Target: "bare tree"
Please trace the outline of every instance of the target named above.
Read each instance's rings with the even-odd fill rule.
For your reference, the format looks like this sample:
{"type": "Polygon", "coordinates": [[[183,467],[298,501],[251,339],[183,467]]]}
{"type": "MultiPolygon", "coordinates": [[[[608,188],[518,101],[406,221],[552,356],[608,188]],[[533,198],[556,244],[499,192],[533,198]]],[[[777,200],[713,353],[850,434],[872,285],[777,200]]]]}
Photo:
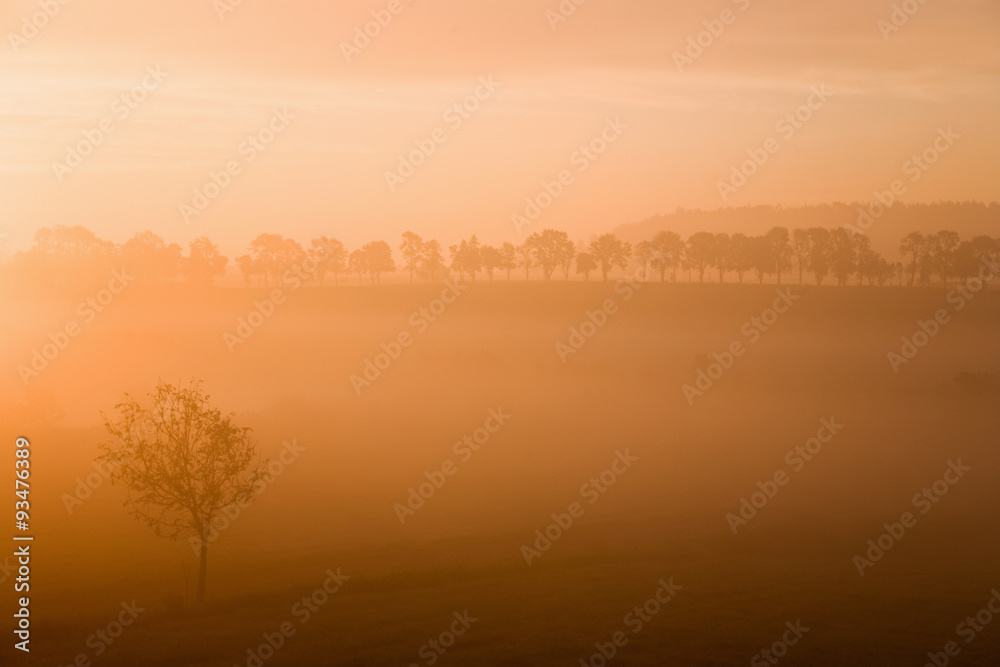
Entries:
{"type": "Polygon", "coordinates": [[[201,537],[197,601],[204,599],[207,570],[208,536],[214,520],[236,504],[244,505],[252,500],[253,487],[262,474],[249,428],[240,428],[209,403],[209,396],[203,393],[199,382],[193,380],[188,387],[175,387],[161,381],[149,395],[153,404],[146,409],[128,394],[115,406],[120,418],[113,420],[102,414],[107,430],[117,441],[100,446],[105,453],[98,458],[112,470],[111,481],[127,488],[127,506],[136,519],[145,523],[159,536],[176,539],[191,535],[201,537]]]}

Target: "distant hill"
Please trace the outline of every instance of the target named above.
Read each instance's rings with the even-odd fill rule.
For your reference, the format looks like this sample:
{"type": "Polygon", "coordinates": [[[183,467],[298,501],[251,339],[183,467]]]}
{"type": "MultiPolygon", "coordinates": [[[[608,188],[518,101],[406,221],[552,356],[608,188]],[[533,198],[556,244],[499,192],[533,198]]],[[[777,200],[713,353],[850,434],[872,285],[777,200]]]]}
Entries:
{"type": "Polygon", "coordinates": [[[847,225],[858,225],[860,211],[869,211],[873,214],[866,233],[870,236],[874,249],[888,256],[895,256],[901,238],[913,231],[928,233],[947,229],[957,231],[964,240],[981,234],[1000,238],[1000,203],[958,202],[949,201],[930,204],[894,204],[878,217],[879,205],[868,203],[839,203],[786,208],[765,205],[711,210],[691,210],[679,208],[675,213],[654,216],[638,222],[619,226],[613,232],[623,239],[634,243],[649,239],[661,230],[673,230],[685,237],[696,231],[760,234],[775,226],[794,228],[822,227],[831,228],[847,225]]]}

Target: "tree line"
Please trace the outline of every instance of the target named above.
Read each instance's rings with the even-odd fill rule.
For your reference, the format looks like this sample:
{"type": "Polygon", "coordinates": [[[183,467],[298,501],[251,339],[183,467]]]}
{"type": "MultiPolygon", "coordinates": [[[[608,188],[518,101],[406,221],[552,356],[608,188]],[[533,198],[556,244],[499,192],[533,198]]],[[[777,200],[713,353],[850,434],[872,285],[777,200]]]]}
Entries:
{"type": "MultiPolygon", "coordinates": [[[[597,274],[605,281],[613,270],[641,269],[641,276],[676,281],[680,273],[689,282],[715,282],[774,279],[779,285],[785,275],[801,284],[807,279],[820,286],[830,280],[841,286],[852,284],[925,286],[978,275],[981,266],[1000,251],[1000,239],[982,235],[965,241],[953,230],[930,234],[910,233],[899,242],[900,261],[890,262],[871,248],[869,237],[843,227],[794,229],[777,226],[760,235],[696,232],[686,239],[674,231],[662,231],[634,245],[609,232],[595,237],[589,245],[574,244],[564,230],[546,229],[530,234],[520,245],[507,242],[497,246],[481,243],[474,234],[445,250],[436,239],[425,240],[411,230],[403,233],[398,249],[402,262],[397,269],[393,248],[385,241],[373,241],[351,251],[335,238],[320,235],[304,246],[292,238],[268,233],[258,235],[235,261],[246,287],[279,285],[288,272],[311,268],[307,279],[319,285],[356,278],[360,284],[380,285],[382,276],[402,271],[411,281],[435,281],[454,276],[460,281],[493,280],[498,276],[508,279],[519,269],[529,281],[533,271],[545,281],[597,274]]],[[[41,228],[30,250],[17,253],[7,268],[20,277],[49,285],[72,279],[81,270],[125,264],[144,283],[169,283],[181,278],[191,284],[210,284],[225,274],[229,261],[212,241],[202,236],[190,242],[186,250],[149,231],[139,232],[121,246],[101,239],[82,226],[41,228]]]]}

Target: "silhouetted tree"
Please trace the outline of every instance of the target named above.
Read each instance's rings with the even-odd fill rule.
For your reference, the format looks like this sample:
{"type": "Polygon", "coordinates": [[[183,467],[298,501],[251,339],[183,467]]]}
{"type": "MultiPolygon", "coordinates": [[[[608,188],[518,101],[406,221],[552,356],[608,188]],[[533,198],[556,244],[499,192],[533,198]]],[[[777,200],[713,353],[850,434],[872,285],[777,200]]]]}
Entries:
{"type": "Polygon", "coordinates": [[[421,261],[421,272],[429,276],[429,279],[433,282],[438,272],[445,276],[447,272],[447,267],[444,262],[440,244],[437,240],[431,239],[424,244],[424,252],[421,261]]]}
{"type": "Polygon", "coordinates": [[[525,244],[531,248],[531,252],[537,264],[542,268],[544,278],[547,282],[556,268],[562,265],[567,258],[571,260],[575,253],[574,245],[566,232],[552,229],[545,229],[541,232],[532,233],[526,240],[525,244]]]}
{"type": "Polygon", "coordinates": [[[467,245],[466,252],[463,258],[466,269],[471,275],[473,282],[476,280],[476,274],[483,269],[483,264],[481,252],[481,245],[476,235],[472,235],[469,240],[467,245]]]}
{"type": "Polygon", "coordinates": [[[949,277],[955,274],[955,254],[960,243],[959,234],[953,231],[942,230],[936,233],[931,239],[932,264],[935,271],[941,277],[943,287],[947,287],[949,277]]]}
{"type": "Polygon", "coordinates": [[[832,243],[829,229],[817,227],[808,229],[810,241],[808,259],[808,264],[812,270],[817,285],[821,285],[825,277],[830,271],[832,252],[832,243]]]}
{"type": "Polygon", "coordinates": [[[368,261],[366,249],[358,249],[350,253],[348,261],[348,271],[353,274],[357,274],[359,279],[359,286],[363,284],[363,277],[368,271],[368,261]]]}
{"type": "Polygon", "coordinates": [[[685,255],[689,262],[691,268],[698,272],[699,278],[699,282],[704,282],[704,276],[706,269],[714,263],[716,257],[715,240],[715,236],[709,232],[697,232],[688,239],[686,251],[685,255]]]}
{"type": "Polygon", "coordinates": [[[790,236],[788,230],[783,227],[778,226],[772,228],[765,234],[768,244],[773,264],[773,271],[776,275],[777,284],[781,285],[781,275],[791,267],[792,248],[790,244],[790,236]]]}
{"type": "Polygon", "coordinates": [[[480,252],[482,262],[484,269],[488,276],[490,282],[492,283],[494,278],[494,271],[502,265],[502,257],[500,251],[490,245],[483,245],[480,252]]]}
{"type": "Polygon", "coordinates": [[[200,237],[189,243],[189,255],[181,259],[181,269],[187,281],[193,284],[212,284],[215,278],[225,275],[225,268],[229,260],[220,253],[217,246],[205,237],[200,237]]]}
{"type": "Polygon", "coordinates": [[[481,247],[477,237],[474,235],[467,240],[462,240],[459,244],[451,246],[450,251],[452,259],[451,268],[459,272],[460,280],[464,281],[467,273],[474,282],[477,273],[483,269],[483,261],[481,253],[481,247]]]}
{"type": "Polygon", "coordinates": [[[753,267],[751,259],[752,254],[750,237],[742,233],[734,233],[729,241],[729,268],[736,273],[740,284],[743,284],[743,277],[746,272],[752,270],[753,267]]]}
{"type": "Polygon", "coordinates": [[[147,524],[157,535],[171,539],[193,536],[200,538],[197,602],[203,601],[206,587],[208,544],[205,538],[210,534],[214,520],[236,505],[250,502],[253,497],[253,486],[261,474],[249,428],[235,426],[232,419],[211,406],[199,383],[193,382],[187,387],[176,387],[161,381],[150,394],[151,406],[144,407],[128,394],[115,406],[119,417],[113,420],[102,414],[106,428],[115,441],[102,445],[103,455],[98,458],[111,470],[111,483],[123,485],[127,491],[126,505],[136,519],[147,524]]]}
{"type": "Polygon", "coordinates": [[[129,269],[134,272],[140,282],[153,283],[169,282],[175,278],[179,272],[179,268],[182,251],[180,246],[176,244],[166,244],[163,238],[150,231],[145,231],[136,234],[122,246],[122,253],[129,269]]]}
{"type": "Polygon", "coordinates": [[[91,258],[104,255],[113,255],[116,251],[115,244],[98,238],[94,232],[82,226],[71,226],[56,225],[52,227],[44,227],[39,229],[35,236],[36,245],[39,251],[46,254],[59,256],[91,258]]]}
{"type": "Polygon", "coordinates": [[[728,233],[718,233],[714,235],[714,257],[713,264],[716,268],[719,274],[719,280],[720,284],[724,282],[724,277],[725,273],[731,270],[733,261],[731,244],[733,244],[728,233]]]}
{"type": "Polygon", "coordinates": [[[839,286],[846,286],[850,275],[856,271],[856,246],[851,234],[853,233],[842,227],[831,230],[831,265],[832,273],[837,278],[839,286]]]}
{"type": "Polygon", "coordinates": [[[665,272],[669,267],[673,272],[672,278],[676,281],[676,271],[684,254],[686,246],[682,238],[675,231],[660,231],[653,237],[652,242],[656,253],[653,263],[653,267],[660,271],[661,283],[665,278],[665,272]]]}
{"type": "Polygon", "coordinates": [[[589,276],[591,272],[599,268],[595,259],[590,253],[583,252],[577,255],[576,260],[577,274],[583,274],[586,281],[589,281],[589,276]]]}
{"type": "Polygon", "coordinates": [[[861,285],[867,279],[870,287],[881,274],[882,270],[882,258],[871,247],[870,238],[863,234],[854,234],[853,238],[855,261],[855,267],[858,277],[858,284],[861,285]]]}
{"type": "Polygon", "coordinates": [[[791,241],[792,253],[795,258],[798,271],[798,284],[803,285],[803,275],[805,271],[809,266],[809,260],[812,249],[813,238],[808,229],[794,229],[792,232],[792,239],[791,241]]]}
{"type": "Polygon", "coordinates": [[[20,280],[47,286],[62,286],[77,283],[81,278],[96,275],[106,275],[120,259],[118,247],[113,243],[100,239],[91,231],[81,226],[57,226],[40,228],[34,236],[35,244],[30,250],[17,252],[11,269],[13,274],[20,280]]]}
{"type": "Polygon", "coordinates": [[[372,285],[380,285],[381,275],[395,271],[395,264],[392,255],[391,247],[384,241],[374,241],[367,244],[363,247],[366,259],[366,269],[371,279],[372,285]]]}
{"type": "Polygon", "coordinates": [[[749,261],[752,268],[758,279],[759,284],[763,284],[764,277],[771,272],[774,265],[770,244],[765,236],[754,236],[749,239],[748,247],[749,251],[749,261]]]}
{"type": "MultiPolygon", "coordinates": [[[[967,248],[956,251],[956,269],[963,281],[969,277],[978,275],[981,266],[996,259],[1000,249],[1000,241],[984,235],[974,237],[971,241],[962,243],[967,248]]],[[[984,284],[988,284],[992,273],[984,273],[984,284]]]]}
{"type": "Polygon", "coordinates": [[[258,276],[258,282],[263,282],[259,279],[263,274],[263,272],[251,255],[247,254],[237,258],[236,262],[241,272],[245,287],[250,287],[254,278],[258,276]]]}
{"type": "Polygon", "coordinates": [[[316,275],[320,285],[323,285],[326,275],[332,273],[335,279],[335,286],[339,286],[339,275],[346,269],[346,258],[347,254],[344,245],[338,240],[325,236],[321,236],[312,240],[309,252],[309,256],[316,265],[316,275]]]}
{"type": "Polygon", "coordinates": [[[641,269],[642,275],[642,282],[645,282],[648,268],[653,261],[656,255],[655,246],[651,241],[642,241],[636,245],[635,254],[635,259],[641,269]]]}
{"type": "Polygon", "coordinates": [[[500,250],[501,258],[501,268],[505,270],[507,275],[507,281],[509,282],[511,278],[511,273],[517,266],[517,248],[512,243],[504,242],[500,250]]]}
{"type": "Polygon", "coordinates": [[[410,275],[410,283],[412,284],[414,280],[414,275],[422,263],[426,249],[425,243],[420,236],[411,231],[403,232],[402,238],[402,242],[399,248],[404,259],[404,269],[408,271],[410,275]]]}
{"type": "Polygon", "coordinates": [[[530,279],[530,269],[533,265],[533,247],[526,242],[517,247],[517,252],[520,259],[520,265],[525,268],[526,276],[526,281],[530,279]]]}
{"type": "Polygon", "coordinates": [[[279,284],[284,255],[287,251],[284,238],[279,234],[262,233],[250,242],[249,249],[254,265],[264,278],[264,287],[270,286],[273,277],[275,284],[279,284]]]}
{"type": "Polygon", "coordinates": [[[631,255],[631,247],[629,243],[621,241],[614,234],[608,233],[598,237],[590,246],[590,253],[597,262],[602,272],[602,279],[606,282],[610,270],[616,266],[626,269],[631,255]]]}
{"type": "Polygon", "coordinates": [[[911,259],[908,266],[910,270],[910,279],[909,284],[912,288],[914,284],[918,269],[922,262],[921,259],[925,252],[926,248],[924,236],[918,232],[912,232],[905,237],[900,241],[899,251],[901,255],[905,256],[909,255],[911,259]]]}

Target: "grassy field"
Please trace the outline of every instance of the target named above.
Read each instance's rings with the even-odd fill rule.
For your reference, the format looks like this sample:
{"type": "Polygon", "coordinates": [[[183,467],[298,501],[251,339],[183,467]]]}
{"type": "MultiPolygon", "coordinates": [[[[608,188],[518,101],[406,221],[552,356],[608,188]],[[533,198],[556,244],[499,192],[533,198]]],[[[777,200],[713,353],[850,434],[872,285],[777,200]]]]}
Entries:
{"type": "Polygon", "coordinates": [[[5,438],[27,433],[33,444],[35,550],[32,665],[70,665],[82,653],[93,665],[258,665],[247,655],[288,620],[295,631],[262,665],[431,665],[492,665],[603,664],[594,654],[619,631],[625,638],[609,665],[747,665],[797,621],[809,629],[779,662],[791,665],[922,665],[952,640],[961,648],[952,665],[1000,665],[1000,618],[966,642],[955,627],[984,608],[1000,581],[999,393],[964,391],[954,384],[956,374],[1000,372],[1000,292],[982,292],[956,313],[944,290],[790,287],[797,300],[756,338],[744,326],[774,305],[778,285],[647,285],[635,290],[602,283],[472,284],[423,331],[410,317],[441,294],[441,286],[300,289],[231,353],[223,339],[270,291],[223,289],[206,292],[136,288],[121,295],[24,388],[16,369],[75,313],[78,297],[3,303],[5,438]],[[188,543],[164,541],[126,515],[123,490],[102,482],[79,504],[66,505],[106,438],[99,418],[127,391],[145,395],[160,378],[175,382],[199,377],[217,405],[253,429],[262,455],[274,459],[293,440],[302,450],[210,547],[207,603],[192,603],[197,561],[188,543]],[[897,374],[886,359],[940,307],[949,310],[951,320],[897,374]],[[691,405],[681,388],[735,341],[746,351],[691,405]],[[393,507],[450,459],[458,470],[403,524],[393,507]],[[854,560],[907,510],[916,523],[860,577],[854,560]],[[350,379],[403,331],[414,340],[358,395],[350,379]],[[564,364],[556,347],[609,298],[617,309],[564,364]],[[575,501],[583,513],[528,566],[521,550],[575,501]],[[789,480],[734,534],[726,518],[780,470],[789,480]],[[511,418],[465,461],[452,447],[501,407],[511,418]],[[351,578],[304,622],[294,606],[338,568],[351,578]],[[146,610],[98,655],[90,638],[133,600],[146,610]],[[636,631],[626,616],[670,579],[681,589],[636,631]],[[422,649],[464,611],[476,619],[441,656],[422,649]],[[844,426],[806,462],[787,454],[816,435],[824,418],[844,426]],[[913,503],[958,460],[970,469],[931,505],[913,503]],[[582,491],[626,450],[636,460],[602,492],[582,491]]]}

